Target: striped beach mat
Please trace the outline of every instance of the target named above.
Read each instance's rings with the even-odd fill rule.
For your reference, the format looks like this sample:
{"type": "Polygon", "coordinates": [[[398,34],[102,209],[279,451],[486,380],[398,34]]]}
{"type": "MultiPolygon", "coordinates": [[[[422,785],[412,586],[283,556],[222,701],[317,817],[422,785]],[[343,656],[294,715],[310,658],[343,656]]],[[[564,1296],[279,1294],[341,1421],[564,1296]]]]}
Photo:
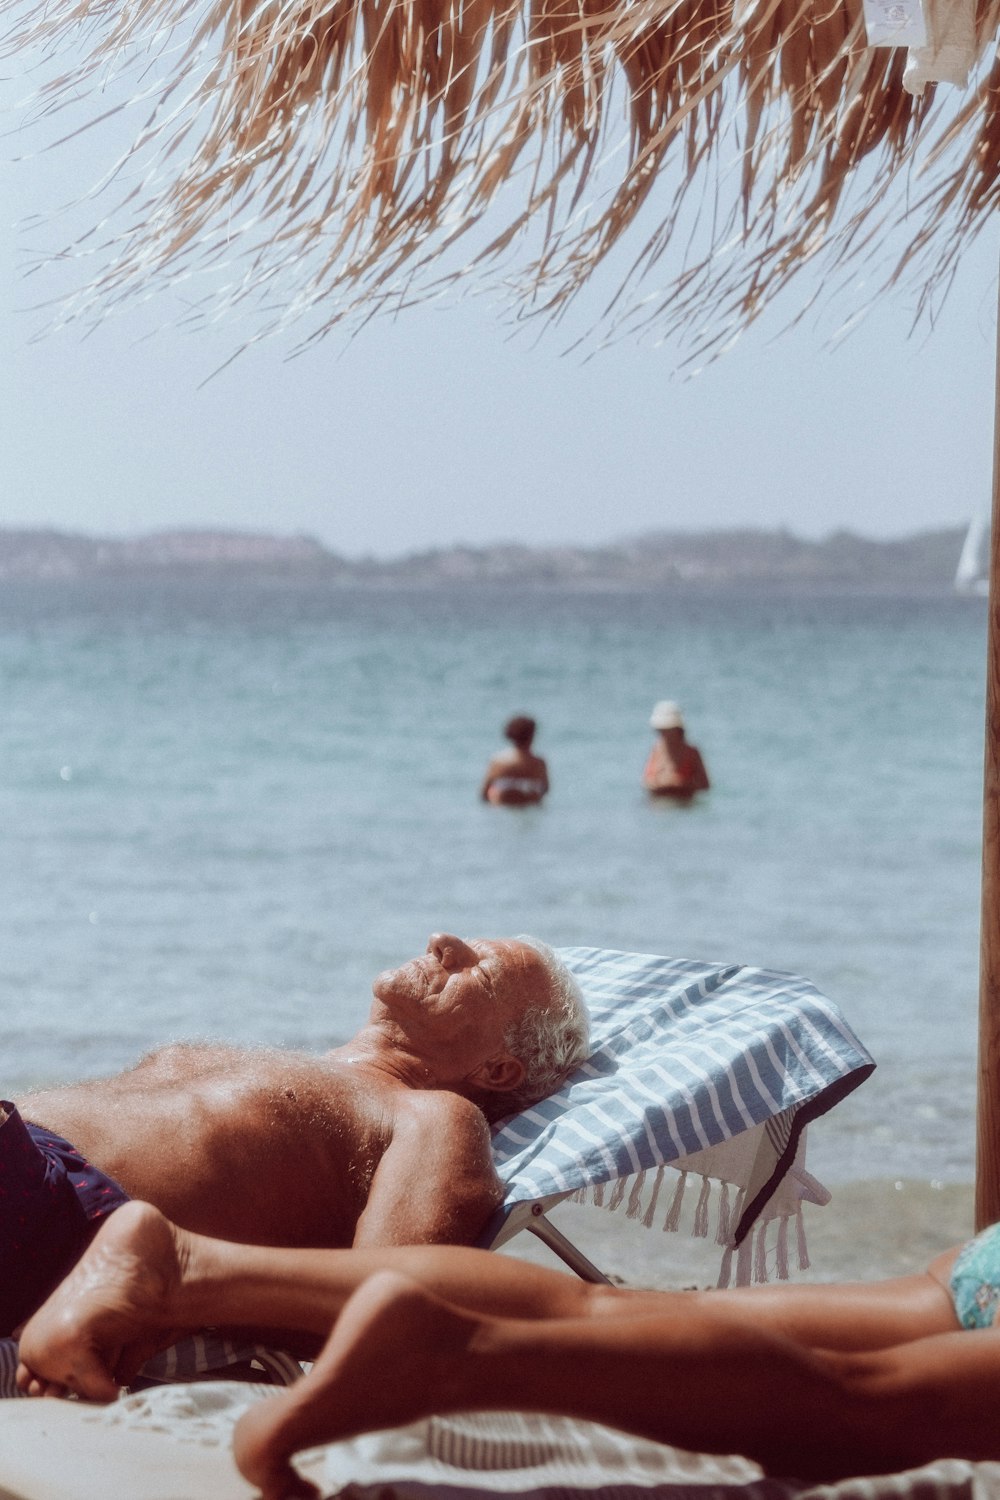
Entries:
{"type": "Polygon", "coordinates": [[[738,965],[726,965],[575,946],[558,951],[580,983],[591,1016],[593,1053],[557,1093],[498,1125],[492,1149],[507,1192],[505,1202],[480,1242],[490,1244],[515,1206],[567,1194],[588,1195],[609,1208],[625,1203],[630,1217],[676,1228],[683,1178],[658,1202],[665,1167],[691,1170],[718,1181],[737,1190],[721,1215],[718,1242],[738,1247],[767,1208],[795,1159],[804,1126],[832,1108],[871,1074],[875,1064],[834,1003],[801,976],[738,965]],[[739,1146],[754,1139],[751,1156],[739,1146]]]}
{"type": "Polygon", "coordinates": [[[414,1426],[328,1446],[310,1474],[330,1500],[494,1500],[499,1496],[521,1500],[996,1500],[1000,1492],[1000,1464],[946,1459],[904,1472],[821,1483],[764,1476],[758,1465],[739,1456],[699,1454],[641,1439],[594,1423],[542,1414],[484,1412],[431,1418],[414,1426]]]}

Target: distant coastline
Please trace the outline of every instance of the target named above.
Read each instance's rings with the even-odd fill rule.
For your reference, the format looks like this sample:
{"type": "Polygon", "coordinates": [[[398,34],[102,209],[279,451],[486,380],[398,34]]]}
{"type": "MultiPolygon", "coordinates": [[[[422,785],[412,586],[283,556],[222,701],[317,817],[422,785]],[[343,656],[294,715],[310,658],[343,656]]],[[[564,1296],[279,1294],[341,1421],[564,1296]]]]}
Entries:
{"type": "Polygon", "coordinates": [[[286,583],[366,588],[429,588],[443,585],[571,590],[766,589],[904,594],[951,594],[965,529],[952,527],[879,542],[843,530],[819,541],[804,540],[785,530],[720,530],[697,533],[662,531],[599,546],[457,545],[415,553],[392,560],[347,560],[308,535],[287,537],[219,530],[174,530],[122,538],[103,538],[49,530],[0,529],[0,579],[54,582],[96,578],[243,575],[286,583]]]}

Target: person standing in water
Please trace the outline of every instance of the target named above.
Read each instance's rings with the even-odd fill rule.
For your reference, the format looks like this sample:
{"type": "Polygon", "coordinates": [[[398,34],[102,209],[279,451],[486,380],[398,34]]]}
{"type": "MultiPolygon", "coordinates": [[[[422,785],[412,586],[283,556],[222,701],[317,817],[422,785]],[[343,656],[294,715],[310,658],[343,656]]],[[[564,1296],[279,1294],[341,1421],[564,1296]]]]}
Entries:
{"type": "Polygon", "coordinates": [[[686,741],[683,717],[676,701],[662,700],[654,705],[649,725],[659,734],[643,771],[643,785],[652,796],[689,800],[695,793],[709,789],[710,782],[698,748],[686,741]]]}
{"type": "Polygon", "coordinates": [[[511,749],[501,751],[491,759],[483,780],[480,794],[482,799],[494,805],[525,806],[540,803],[550,788],[545,760],[533,752],[532,746],[537,725],[533,718],[521,714],[510,719],[504,727],[504,735],[511,743],[511,749]]]}

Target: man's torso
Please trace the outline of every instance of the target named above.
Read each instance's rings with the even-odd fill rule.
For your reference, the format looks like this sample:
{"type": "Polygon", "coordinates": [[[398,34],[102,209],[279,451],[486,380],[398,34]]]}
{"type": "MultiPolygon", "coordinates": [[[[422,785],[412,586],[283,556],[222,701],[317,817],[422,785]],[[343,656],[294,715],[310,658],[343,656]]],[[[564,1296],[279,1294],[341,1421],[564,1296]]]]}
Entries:
{"type": "Polygon", "coordinates": [[[118,1077],[30,1095],[18,1102],[25,1118],[62,1135],[134,1197],[149,1200],[178,1223],[197,1231],[250,1243],[327,1246],[350,1246],[377,1165],[391,1141],[402,1090],[356,1079],[348,1063],[291,1051],[178,1045],[161,1049],[118,1077]]]}
{"type": "Polygon", "coordinates": [[[684,744],[673,758],[659,741],[652,748],[644,772],[644,782],[649,790],[666,794],[686,795],[697,789],[703,777],[699,755],[695,747],[684,744]]]}

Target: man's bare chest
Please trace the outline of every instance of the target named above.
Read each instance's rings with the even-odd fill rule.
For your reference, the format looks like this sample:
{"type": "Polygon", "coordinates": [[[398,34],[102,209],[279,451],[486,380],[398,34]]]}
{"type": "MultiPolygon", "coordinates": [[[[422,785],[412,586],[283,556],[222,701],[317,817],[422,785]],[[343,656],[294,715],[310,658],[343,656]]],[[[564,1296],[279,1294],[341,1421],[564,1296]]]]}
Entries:
{"type": "Polygon", "coordinates": [[[132,1195],[152,1202],[187,1227],[249,1242],[300,1245],[350,1245],[378,1164],[392,1137],[390,1118],[377,1099],[357,1085],[349,1069],[320,1057],[276,1050],[191,1047],[178,1044],[155,1053],[117,1080],[107,1080],[98,1101],[91,1085],[86,1094],[70,1091],[37,1101],[50,1107],[39,1118],[70,1138],[132,1195]]]}

